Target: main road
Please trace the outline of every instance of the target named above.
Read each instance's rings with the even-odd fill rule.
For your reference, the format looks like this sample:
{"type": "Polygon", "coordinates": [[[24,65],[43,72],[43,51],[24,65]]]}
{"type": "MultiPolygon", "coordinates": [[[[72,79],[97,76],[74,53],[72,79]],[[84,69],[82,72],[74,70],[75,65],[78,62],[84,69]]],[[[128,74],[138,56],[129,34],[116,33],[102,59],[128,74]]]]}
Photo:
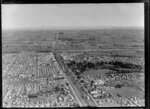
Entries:
{"type": "Polygon", "coordinates": [[[55,58],[59,64],[62,69],[64,73],[64,74],[68,80],[73,89],[73,90],[78,98],[82,104],[83,107],[89,106],[93,107],[97,107],[98,106],[94,99],[93,98],[84,87],[79,81],[71,70],[69,70],[69,69],[65,64],[63,59],[60,54],[56,53],[54,53],[55,58]]]}
{"type": "Polygon", "coordinates": [[[138,50],[142,50],[143,52],[144,48],[106,48],[104,49],[83,49],[79,50],[79,49],[74,50],[76,49],[69,50],[71,49],[67,50],[57,50],[60,51],[75,51],[79,52],[86,51],[84,52],[88,51],[87,52],[89,51],[94,52],[98,51],[96,52],[103,51],[121,51],[119,50],[124,51],[129,51],[138,50]]]}

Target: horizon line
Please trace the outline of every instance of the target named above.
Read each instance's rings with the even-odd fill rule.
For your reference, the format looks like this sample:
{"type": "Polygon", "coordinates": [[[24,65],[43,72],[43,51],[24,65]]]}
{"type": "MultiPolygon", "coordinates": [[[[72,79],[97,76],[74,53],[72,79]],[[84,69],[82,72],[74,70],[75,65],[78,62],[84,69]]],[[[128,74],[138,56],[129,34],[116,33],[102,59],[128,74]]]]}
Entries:
{"type": "Polygon", "coordinates": [[[9,30],[74,30],[72,29],[79,30],[77,29],[81,30],[84,29],[82,30],[87,29],[109,29],[113,28],[111,29],[116,28],[143,28],[144,30],[144,26],[104,26],[100,27],[66,27],[62,28],[54,27],[46,27],[40,28],[42,27],[38,28],[2,28],[2,31],[9,30]]]}

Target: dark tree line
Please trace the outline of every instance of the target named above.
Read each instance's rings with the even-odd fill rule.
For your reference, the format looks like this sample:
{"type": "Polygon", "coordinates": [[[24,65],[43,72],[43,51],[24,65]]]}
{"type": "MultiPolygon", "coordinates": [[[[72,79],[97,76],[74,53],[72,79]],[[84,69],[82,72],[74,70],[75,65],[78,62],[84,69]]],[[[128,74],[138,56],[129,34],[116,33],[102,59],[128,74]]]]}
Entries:
{"type": "Polygon", "coordinates": [[[124,63],[117,61],[113,62],[112,63],[112,64],[119,68],[123,68],[136,69],[141,69],[143,68],[139,65],[137,65],[129,63],[124,63]]]}
{"type": "Polygon", "coordinates": [[[70,67],[73,72],[75,72],[76,75],[79,75],[85,71],[89,70],[90,69],[96,69],[94,70],[101,69],[108,69],[118,73],[127,73],[136,72],[140,72],[142,68],[140,65],[137,65],[129,63],[125,63],[117,61],[105,62],[104,61],[98,62],[93,62],[85,61],[85,60],[81,62],[77,62],[74,60],[72,61],[67,62],[68,67],[70,67]]]}

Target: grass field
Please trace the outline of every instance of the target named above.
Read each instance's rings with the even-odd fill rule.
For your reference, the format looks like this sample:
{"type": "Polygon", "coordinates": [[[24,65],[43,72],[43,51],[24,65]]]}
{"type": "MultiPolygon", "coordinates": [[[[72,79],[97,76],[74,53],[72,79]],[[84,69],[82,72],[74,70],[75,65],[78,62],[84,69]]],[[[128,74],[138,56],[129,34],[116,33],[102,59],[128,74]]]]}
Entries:
{"type": "Polygon", "coordinates": [[[100,69],[98,70],[91,70],[83,72],[81,75],[85,76],[86,75],[106,75],[104,74],[109,72],[109,70],[107,69],[100,69]]]}
{"type": "Polygon", "coordinates": [[[118,89],[116,88],[113,89],[109,88],[109,91],[114,95],[118,94],[122,96],[122,97],[126,97],[137,96],[144,96],[144,95],[143,91],[137,90],[135,88],[131,87],[123,87],[118,89]]]}

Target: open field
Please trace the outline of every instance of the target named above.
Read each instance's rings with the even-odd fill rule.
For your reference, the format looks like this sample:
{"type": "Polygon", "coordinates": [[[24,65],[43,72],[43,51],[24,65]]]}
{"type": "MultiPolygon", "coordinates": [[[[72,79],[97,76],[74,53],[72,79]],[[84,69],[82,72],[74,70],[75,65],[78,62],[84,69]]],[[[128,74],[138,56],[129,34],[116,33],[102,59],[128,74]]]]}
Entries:
{"type": "Polygon", "coordinates": [[[141,28],[123,28],[117,29],[119,28],[115,29],[110,29],[90,30],[41,30],[37,31],[31,30],[17,31],[13,30],[9,31],[2,31],[2,51],[4,52],[33,51],[44,51],[61,50],[65,51],[66,50],[71,50],[70,52],[73,50],[83,50],[81,51],[88,50],[95,50],[95,54],[114,55],[119,55],[140,56],[144,56],[144,30],[141,28]],[[115,51],[115,49],[119,49],[122,51],[115,51]],[[103,52],[98,52],[99,50],[103,52]]]}

